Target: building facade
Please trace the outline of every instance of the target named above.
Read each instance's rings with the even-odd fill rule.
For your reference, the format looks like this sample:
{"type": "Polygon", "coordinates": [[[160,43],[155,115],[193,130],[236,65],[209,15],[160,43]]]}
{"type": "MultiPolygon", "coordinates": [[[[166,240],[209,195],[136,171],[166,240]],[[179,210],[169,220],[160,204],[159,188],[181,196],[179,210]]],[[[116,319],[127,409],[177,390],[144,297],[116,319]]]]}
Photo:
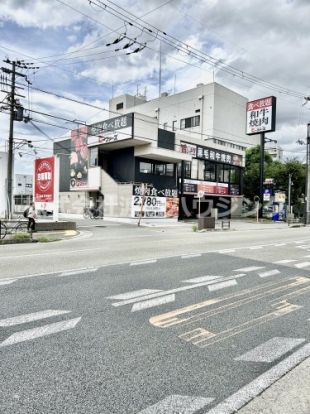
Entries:
{"type": "Polygon", "coordinates": [[[246,98],[216,83],[200,84],[194,89],[173,95],[162,94],[160,98],[149,101],[142,97],[124,95],[111,99],[109,104],[110,118],[89,126],[72,131],[70,139],[54,143],[54,153],[60,157],[60,212],[81,214],[85,206],[102,207],[104,216],[136,219],[141,216],[149,219],[156,218],[183,218],[196,216],[200,204],[200,214],[209,215],[217,210],[221,217],[241,214],[242,198],[242,183],[245,149],[250,139],[245,134],[245,116],[246,98]],[[198,192],[201,198],[198,204],[197,197],[198,192]]]}
{"type": "Polygon", "coordinates": [[[16,213],[22,213],[25,209],[30,203],[33,199],[33,176],[29,174],[28,175],[22,174],[14,174],[13,191],[13,211],[16,213]]]}
{"type": "Polygon", "coordinates": [[[7,207],[7,170],[8,156],[7,152],[0,152],[0,218],[4,218],[7,207]]]}

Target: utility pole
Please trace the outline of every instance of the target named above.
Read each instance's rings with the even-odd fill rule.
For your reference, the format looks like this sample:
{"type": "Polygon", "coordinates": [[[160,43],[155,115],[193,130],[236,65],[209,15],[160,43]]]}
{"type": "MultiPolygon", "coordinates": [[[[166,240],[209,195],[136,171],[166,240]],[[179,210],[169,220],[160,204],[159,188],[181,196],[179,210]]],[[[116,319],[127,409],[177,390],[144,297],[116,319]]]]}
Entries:
{"type": "Polygon", "coordinates": [[[16,60],[12,61],[8,59],[3,61],[7,64],[11,65],[10,69],[6,67],[1,67],[2,72],[6,73],[11,75],[11,84],[9,85],[11,89],[8,95],[7,99],[9,102],[9,111],[10,119],[9,126],[8,149],[7,183],[7,203],[6,218],[12,218],[12,206],[13,184],[13,173],[14,155],[13,151],[14,145],[14,121],[21,121],[24,119],[23,114],[23,108],[16,99],[16,95],[17,96],[25,98],[25,96],[16,93],[16,77],[22,77],[29,83],[30,83],[25,74],[16,71],[16,67],[23,69],[40,69],[37,67],[32,67],[33,63],[27,63],[22,60],[16,60]]]}
{"type": "Polygon", "coordinates": [[[264,193],[264,186],[263,188],[264,182],[264,165],[265,139],[265,133],[261,133],[260,136],[260,159],[259,180],[259,197],[260,201],[259,212],[259,218],[262,218],[263,216],[264,193]]]}
{"type": "Polygon", "coordinates": [[[288,214],[292,213],[291,212],[291,189],[292,183],[291,178],[292,180],[292,175],[293,174],[289,173],[288,186],[288,214]]]}
{"type": "Polygon", "coordinates": [[[14,126],[15,104],[15,90],[16,68],[16,62],[13,60],[12,65],[11,75],[12,73],[11,82],[10,105],[10,113],[9,136],[8,158],[7,183],[7,218],[12,219],[12,203],[13,171],[13,140],[14,126]]]}
{"type": "Polygon", "coordinates": [[[305,223],[306,225],[310,224],[310,164],[310,124],[308,124],[307,127],[307,143],[306,141],[307,149],[307,163],[306,188],[306,210],[305,223]]]}

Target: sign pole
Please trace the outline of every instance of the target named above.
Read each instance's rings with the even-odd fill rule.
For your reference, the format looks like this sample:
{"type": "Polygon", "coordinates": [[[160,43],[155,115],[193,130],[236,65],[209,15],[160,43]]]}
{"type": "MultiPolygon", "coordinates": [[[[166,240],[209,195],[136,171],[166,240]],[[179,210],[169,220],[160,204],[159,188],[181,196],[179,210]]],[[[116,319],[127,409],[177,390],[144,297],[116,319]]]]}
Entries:
{"type": "Polygon", "coordinates": [[[60,165],[59,159],[56,155],[55,157],[55,161],[54,180],[54,200],[53,219],[56,222],[60,221],[59,220],[59,186],[60,172],[60,168],[59,163],[60,165]]]}
{"type": "Polygon", "coordinates": [[[262,218],[263,216],[264,193],[263,182],[264,184],[264,155],[265,137],[265,133],[261,133],[260,136],[260,161],[259,180],[259,193],[260,201],[259,214],[259,218],[262,218]]]}

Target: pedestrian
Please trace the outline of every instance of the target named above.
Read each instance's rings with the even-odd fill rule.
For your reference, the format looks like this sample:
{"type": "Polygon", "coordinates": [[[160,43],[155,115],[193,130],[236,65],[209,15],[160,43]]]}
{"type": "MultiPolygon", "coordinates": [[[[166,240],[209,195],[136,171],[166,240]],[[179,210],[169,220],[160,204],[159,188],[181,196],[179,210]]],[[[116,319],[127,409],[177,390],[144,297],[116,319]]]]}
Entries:
{"type": "Polygon", "coordinates": [[[35,206],[34,202],[31,202],[29,206],[27,215],[28,221],[27,230],[33,232],[35,231],[35,220],[37,216],[35,208],[35,206]]]}

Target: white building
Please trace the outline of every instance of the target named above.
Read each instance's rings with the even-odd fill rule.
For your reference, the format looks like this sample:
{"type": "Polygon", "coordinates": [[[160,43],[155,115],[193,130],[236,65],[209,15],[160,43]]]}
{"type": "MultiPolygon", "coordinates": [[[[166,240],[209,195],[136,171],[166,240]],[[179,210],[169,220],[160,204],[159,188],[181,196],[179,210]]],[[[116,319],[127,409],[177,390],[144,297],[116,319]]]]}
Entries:
{"type": "Polygon", "coordinates": [[[14,178],[13,187],[13,211],[19,213],[23,212],[26,206],[32,201],[33,197],[33,176],[30,174],[26,175],[22,174],[15,174],[14,178]]]}
{"type": "Polygon", "coordinates": [[[282,162],[283,160],[283,151],[282,147],[278,146],[274,146],[276,147],[265,148],[265,151],[270,154],[274,161],[278,161],[282,162]]]}
{"type": "Polygon", "coordinates": [[[54,144],[54,153],[61,153],[60,170],[61,203],[64,212],[81,212],[82,205],[87,206],[89,201],[102,200],[104,207],[104,215],[112,217],[138,217],[140,212],[142,188],[146,188],[149,205],[145,212],[145,217],[167,217],[172,214],[182,217],[196,217],[198,209],[196,196],[198,192],[204,194],[201,211],[207,213],[210,206],[232,216],[241,215],[243,171],[245,160],[245,147],[258,144],[258,136],[246,136],[246,108],[247,98],[217,83],[199,84],[196,88],[169,96],[165,92],[159,98],[148,101],[142,96],[121,95],[109,101],[110,118],[78,131],[73,131],[71,139],[54,144]],[[80,150],[82,142],[89,152],[87,161],[85,149],[80,150]],[[64,156],[67,147],[73,157],[64,156]]]}

